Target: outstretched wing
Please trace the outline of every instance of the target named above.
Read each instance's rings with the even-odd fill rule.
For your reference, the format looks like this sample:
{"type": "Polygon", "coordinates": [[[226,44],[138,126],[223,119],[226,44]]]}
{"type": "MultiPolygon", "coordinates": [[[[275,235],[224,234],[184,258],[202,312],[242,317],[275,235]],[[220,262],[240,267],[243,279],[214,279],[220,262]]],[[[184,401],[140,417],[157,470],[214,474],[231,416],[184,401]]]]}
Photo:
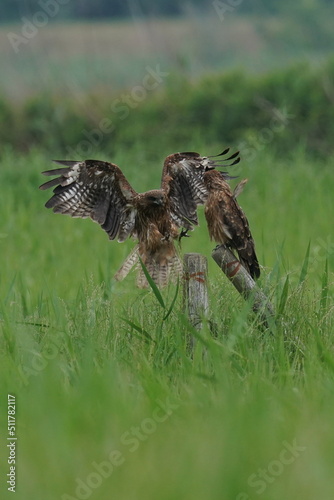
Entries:
{"type": "MultiPolygon", "coordinates": [[[[171,214],[174,221],[179,227],[183,226],[189,229],[198,224],[197,211],[197,206],[205,203],[208,195],[208,192],[203,180],[204,173],[215,168],[233,165],[240,162],[239,151],[226,158],[230,148],[228,148],[220,154],[214,157],[202,157],[198,153],[192,152],[176,153],[168,156],[165,160],[162,175],[161,188],[165,190],[169,197],[171,208],[171,214]],[[224,162],[234,160],[228,165],[224,164],[224,162]]],[[[230,178],[226,172],[220,172],[226,179],[230,178]]]]}
{"type": "Polygon", "coordinates": [[[129,184],[119,167],[111,163],[95,160],[87,160],[85,161],[55,161],[65,167],[43,172],[47,176],[57,175],[58,177],[41,185],[40,189],[44,190],[56,185],[53,196],[47,202],[45,206],[52,209],[56,213],[68,214],[73,217],[90,218],[99,224],[108,234],[111,240],[116,238],[120,241],[124,241],[133,231],[136,212],[133,201],[137,194],[129,184]]]}

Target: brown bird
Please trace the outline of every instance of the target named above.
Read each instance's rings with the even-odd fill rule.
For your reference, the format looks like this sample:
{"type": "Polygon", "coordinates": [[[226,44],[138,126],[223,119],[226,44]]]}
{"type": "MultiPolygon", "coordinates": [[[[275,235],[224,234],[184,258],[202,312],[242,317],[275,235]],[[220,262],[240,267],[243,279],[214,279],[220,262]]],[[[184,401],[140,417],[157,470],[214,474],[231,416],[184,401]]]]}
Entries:
{"type": "Polygon", "coordinates": [[[231,249],[236,251],[242,264],[253,278],[258,278],[260,275],[260,267],[256,255],[254,241],[251,234],[248,221],[236,198],[241,192],[247,179],[240,182],[232,193],[229,185],[219,171],[215,170],[211,170],[204,173],[204,184],[208,192],[208,195],[205,206],[205,215],[208,227],[210,238],[220,244],[225,245],[231,249]]]}
{"type": "MultiPolygon", "coordinates": [[[[48,176],[60,176],[39,186],[42,190],[55,186],[54,194],[47,202],[45,206],[57,213],[67,214],[73,217],[89,218],[101,225],[111,240],[117,239],[120,243],[129,237],[137,238],[138,243],[114,277],[119,280],[124,278],[133,266],[138,263],[138,257],[141,258],[152,278],[158,286],[165,286],[171,276],[180,274],[182,266],[173,241],[179,238],[179,229],[182,229],[181,236],[191,229],[198,224],[197,213],[197,205],[206,203],[207,191],[203,181],[204,173],[218,166],[222,166],[219,159],[215,161],[208,157],[202,157],[197,153],[176,153],[167,157],[164,164],[160,189],[139,193],[133,189],[118,166],[114,164],[97,160],[73,161],[55,161],[64,167],[42,172],[48,176]]],[[[147,286],[147,281],[140,268],[137,283],[141,288],[147,286]]],[[[225,159],[234,160],[232,164],[239,162],[238,152],[225,159]]],[[[225,156],[230,149],[226,149],[220,156],[225,156]]],[[[221,173],[222,178],[228,178],[227,173],[221,173]]]]}

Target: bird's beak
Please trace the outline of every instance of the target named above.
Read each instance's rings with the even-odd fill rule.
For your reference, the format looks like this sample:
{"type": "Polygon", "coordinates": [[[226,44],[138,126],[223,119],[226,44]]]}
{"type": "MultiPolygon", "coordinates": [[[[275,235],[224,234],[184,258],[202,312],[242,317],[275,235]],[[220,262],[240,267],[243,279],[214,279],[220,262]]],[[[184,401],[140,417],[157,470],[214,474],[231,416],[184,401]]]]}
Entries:
{"type": "Polygon", "coordinates": [[[163,205],[164,200],[162,199],[164,198],[159,198],[155,200],[154,203],[155,204],[159,206],[163,205]]]}

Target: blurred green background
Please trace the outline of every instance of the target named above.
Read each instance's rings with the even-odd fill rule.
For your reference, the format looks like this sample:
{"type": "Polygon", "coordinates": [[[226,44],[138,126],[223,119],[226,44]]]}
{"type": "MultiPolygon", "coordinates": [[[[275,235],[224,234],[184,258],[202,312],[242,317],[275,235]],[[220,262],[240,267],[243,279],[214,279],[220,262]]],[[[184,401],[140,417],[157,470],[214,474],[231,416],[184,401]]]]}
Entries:
{"type": "Polygon", "coordinates": [[[155,151],[155,130],[161,130],[159,142],[173,149],[186,149],[202,135],[205,144],[250,141],[255,133],[258,142],[270,142],[270,148],[291,149],[302,146],[311,152],[326,155],[332,151],[333,121],[333,58],[334,36],[331,24],[334,8],[331,2],[321,1],[276,2],[199,2],[97,2],[58,2],[46,1],[3,2],[0,32],[0,63],[1,67],[0,96],[0,138],[2,145],[9,143],[16,149],[25,150],[35,145],[40,149],[52,149],[53,154],[67,155],[74,150],[83,156],[102,150],[112,154],[126,145],[144,141],[145,150],[155,151]],[[289,124],[289,132],[260,135],[263,128],[270,128],[271,121],[280,117],[282,126],[289,124]],[[87,140],[91,143],[80,147],[87,140]]]}

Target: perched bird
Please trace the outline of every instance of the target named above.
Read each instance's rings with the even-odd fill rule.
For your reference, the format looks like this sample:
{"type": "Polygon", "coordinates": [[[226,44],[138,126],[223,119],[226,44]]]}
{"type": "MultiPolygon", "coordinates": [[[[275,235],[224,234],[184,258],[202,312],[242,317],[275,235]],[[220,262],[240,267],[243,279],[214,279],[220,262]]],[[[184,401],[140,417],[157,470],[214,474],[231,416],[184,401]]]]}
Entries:
{"type": "Polygon", "coordinates": [[[239,205],[236,199],[241,192],[247,180],[247,178],[238,184],[233,192],[221,173],[216,170],[209,170],[204,175],[204,185],[207,190],[208,194],[205,205],[205,215],[209,232],[210,238],[220,244],[224,244],[232,250],[236,251],[242,264],[253,278],[258,278],[260,275],[260,269],[255,250],[254,241],[251,234],[248,221],[243,211],[239,205]]]}
{"type": "MultiPolygon", "coordinates": [[[[117,239],[120,243],[130,236],[137,239],[138,243],[115,276],[116,279],[123,279],[140,257],[157,286],[165,286],[171,276],[179,275],[183,267],[173,242],[180,237],[179,230],[182,229],[181,236],[198,224],[197,205],[204,204],[207,198],[207,189],[202,178],[205,173],[221,165],[221,158],[202,157],[197,153],[175,153],[167,157],[164,164],[160,189],[137,193],[131,186],[118,166],[112,163],[96,160],[74,161],[55,161],[63,167],[43,172],[47,176],[59,176],[39,186],[43,190],[54,186],[53,195],[47,202],[45,206],[57,213],[67,214],[73,217],[89,218],[101,225],[111,240],[117,239]]],[[[141,287],[147,286],[147,280],[140,268],[137,283],[141,287]]],[[[238,152],[225,159],[225,161],[233,160],[232,165],[239,161],[238,152]]],[[[217,157],[225,157],[230,149],[227,149],[217,157]]],[[[228,178],[227,172],[221,172],[222,178],[228,178]]]]}

